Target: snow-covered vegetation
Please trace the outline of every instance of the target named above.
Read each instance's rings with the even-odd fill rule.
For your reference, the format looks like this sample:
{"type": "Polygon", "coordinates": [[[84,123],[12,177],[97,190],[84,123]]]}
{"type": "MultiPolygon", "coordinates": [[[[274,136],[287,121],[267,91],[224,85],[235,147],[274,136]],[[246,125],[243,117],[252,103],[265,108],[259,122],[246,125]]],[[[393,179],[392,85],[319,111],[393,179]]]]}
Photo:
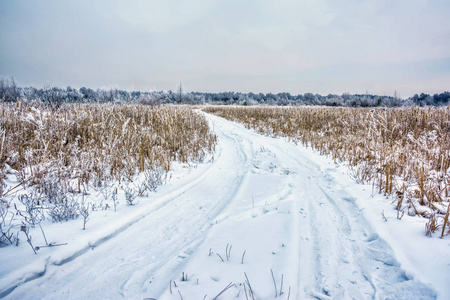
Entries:
{"type": "Polygon", "coordinates": [[[41,103],[28,104],[4,102],[0,107],[0,246],[17,244],[19,233],[24,232],[31,246],[28,229],[34,228],[46,219],[55,222],[65,221],[81,217],[84,221],[83,229],[89,219],[90,211],[103,210],[116,210],[119,201],[118,194],[124,194],[125,201],[121,202],[130,205],[136,204],[136,198],[153,191],[164,182],[174,160],[183,163],[201,162],[207,154],[214,150],[216,136],[212,134],[204,117],[187,107],[87,104],[62,104],[58,109],[41,103]],[[89,197],[92,193],[102,197],[89,197]]]}
{"type": "MultiPolygon", "coordinates": [[[[135,175],[131,183],[125,176],[96,185],[95,181],[81,186],[81,194],[77,190],[77,179],[67,180],[74,185],[74,191],[65,191],[67,199],[78,199],[62,207],[79,207],[77,220],[54,222],[48,211],[55,205],[47,200],[46,194],[36,203],[31,192],[38,187],[23,184],[13,164],[5,164],[5,189],[14,188],[4,198],[10,206],[3,220],[19,238],[19,246],[5,246],[0,249],[0,299],[97,299],[101,298],[152,299],[348,299],[425,299],[448,298],[449,234],[440,239],[431,239],[419,232],[428,220],[404,215],[402,221],[397,221],[398,213],[382,194],[375,193],[369,184],[357,184],[348,176],[345,163],[334,163],[330,157],[320,156],[317,151],[289,141],[283,137],[274,138],[258,134],[241,125],[210,114],[200,113],[199,120],[207,120],[208,127],[214,130],[213,154],[206,153],[205,163],[171,163],[167,183],[150,193],[155,184],[146,189],[142,197],[138,197],[140,182],[156,183],[150,169],[135,175]]],[[[137,106],[138,111],[173,109],[183,110],[188,108],[156,107],[152,108],[137,106]]],[[[134,122],[125,120],[116,130],[122,134],[134,122]]],[[[125,109],[129,106],[104,107],[108,109],[125,109]]],[[[40,108],[50,115],[54,111],[40,108]]]]}
{"type": "Polygon", "coordinates": [[[409,215],[419,215],[429,219],[425,229],[427,236],[437,231],[441,237],[450,232],[449,212],[450,208],[450,107],[432,108],[365,109],[312,107],[287,108],[267,107],[221,107],[215,106],[205,108],[206,112],[214,113],[230,120],[244,123],[249,128],[270,136],[282,136],[318,150],[321,154],[330,156],[337,162],[348,162],[350,175],[357,181],[363,183],[372,183],[374,192],[390,195],[398,211],[397,216],[400,220],[405,213],[409,215]]]}
{"type": "Polygon", "coordinates": [[[432,95],[423,93],[406,98],[401,98],[395,94],[392,96],[367,94],[353,94],[345,93],[340,95],[334,94],[322,95],[309,93],[294,95],[286,92],[274,94],[270,93],[258,93],[224,92],[216,93],[194,92],[184,92],[181,83],[175,91],[130,91],[115,89],[94,89],[83,87],[78,89],[70,87],[65,88],[48,86],[43,88],[31,87],[19,87],[12,77],[11,79],[0,77],[0,98],[7,102],[24,101],[41,101],[55,107],[67,102],[76,103],[96,103],[117,102],[151,104],[191,104],[243,105],[247,106],[256,105],[274,105],[285,106],[316,105],[354,107],[381,107],[422,106],[428,105],[443,106],[450,104],[450,92],[446,91],[432,95]]]}

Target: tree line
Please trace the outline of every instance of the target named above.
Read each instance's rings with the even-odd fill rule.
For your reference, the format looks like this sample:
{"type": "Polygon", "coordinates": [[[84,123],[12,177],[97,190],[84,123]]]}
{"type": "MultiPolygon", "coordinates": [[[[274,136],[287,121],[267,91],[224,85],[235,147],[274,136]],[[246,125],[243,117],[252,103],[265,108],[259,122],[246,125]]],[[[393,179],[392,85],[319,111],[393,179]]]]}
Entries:
{"type": "Polygon", "coordinates": [[[150,92],[128,91],[117,89],[94,89],[83,87],[78,89],[68,86],[67,88],[53,87],[38,88],[34,87],[19,87],[14,79],[2,77],[0,81],[0,99],[5,102],[28,101],[40,101],[55,109],[64,103],[107,103],[111,102],[138,103],[151,105],[170,104],[206,104],[229,105],[268,105],[289,106],[312,105],[358,107],[388,107],[411,106],[445,106],[450,104],[450,92],[446,91],[442,93],[432,95],[423,93],[404,99],[394,96],[363,94],[353,94],[345,93],[341,95],[329,94],[325,96],[311,93],[292,95],[286,92],[282,93],[255,93],[225,92],[216,93],[194,92],[182,93],[181,83],[177,91],[154,91],[150,92]]]}

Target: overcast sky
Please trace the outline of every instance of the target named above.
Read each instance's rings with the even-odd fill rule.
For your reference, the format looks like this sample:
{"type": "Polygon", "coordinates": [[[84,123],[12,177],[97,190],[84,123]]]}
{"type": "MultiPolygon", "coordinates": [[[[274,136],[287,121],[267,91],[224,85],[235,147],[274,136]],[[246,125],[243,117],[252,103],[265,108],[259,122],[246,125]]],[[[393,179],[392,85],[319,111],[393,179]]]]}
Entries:
{"type": "Polygon", "coordinates": [[[403,98],[420,92],[435,93],[450,89],[450,0],[276,0],[272,1],[240,0],[144,0],[137,1],[57,0],[0,0],[0,75],[13,76],[20,86],[32,85],[36,86],[109,87],[130,90],[175,90],[181,80],[185,91],[219,92],[224,91],[250,92],[331,93],[366,93],[393,95],[395,91],[403,98]]]}

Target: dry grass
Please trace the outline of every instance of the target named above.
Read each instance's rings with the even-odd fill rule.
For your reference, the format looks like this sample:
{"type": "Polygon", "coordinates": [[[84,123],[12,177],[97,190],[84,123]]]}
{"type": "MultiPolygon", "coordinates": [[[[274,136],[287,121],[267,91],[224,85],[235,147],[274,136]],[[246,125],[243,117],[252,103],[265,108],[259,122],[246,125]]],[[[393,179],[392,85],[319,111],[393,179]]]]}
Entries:
{"type": "Polygon", "coordinates": [[[395,195],[396,206],[398,210],[406,210],[411,215],[418,214],[431,219],[433,224],[429,227],[432,231],[448,222],[448,208],[450,197],[450,107],[436,108],[343,108],[309,107],[290,108],[282,107],[214,107],[205,108],[205,111],[245,124],[249,128],[266,135],[287,137],[291,140],[316,149],[323,155],[329,155],[337,162],[348,162],[351,174],[357,182],[375,182],[379,192],[388,195],[395,195]]]}
{"type": "MultiPolygon", "coordinates": [[[[190,108],[169,106],[158,107],[133,105],[89,104],[64,104],[60,109],[53,111],[39,104],[25,105],[19,102],[13,104],[1,103],[0,111],[0,189],[5,187],[1,184],[7,170],[7,165],[17,171],[17,177],[24,186],[32,186],[47,194],[51,193],[51,187],[56,184],[63,192],[81,192],[90,186],[97,187],[110,180],[131,181],[135,175],[145,170],[154,169],[170,171],[172,161],[190,162],[203,160],[206,153],[214,150],[216,136],[212,134],[204,117],[194,112],[190,108]]],[[[0,196],[4,194],[5,190],[0,190],[0,196]]]]}

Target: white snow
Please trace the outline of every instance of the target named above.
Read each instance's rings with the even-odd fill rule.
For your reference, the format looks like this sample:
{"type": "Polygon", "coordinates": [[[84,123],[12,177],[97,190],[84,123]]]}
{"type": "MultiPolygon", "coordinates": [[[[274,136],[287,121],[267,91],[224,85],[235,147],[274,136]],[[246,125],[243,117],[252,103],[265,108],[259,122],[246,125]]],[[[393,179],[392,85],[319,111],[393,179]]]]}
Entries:
{"type": "MultiPolygon", "coordinates": [[[[405,216],[399,221],[389,199],[374,193],[371,186],[356,184],[349,176],[345,164],[337,165],[313,151],[285,140],[261,136],[241,126],[211,115],[207,115],[219,138],[213,161],[188,169],[179,166],[169,182],[147,197],[140,197],[137,206],[119,205],[117,213],[112,210],[93,212],[84,232],[81,219],[57,224],[45,223],[43,227],[49,242],[68,243],[62,246],[41,248],[35,256],[22,235],[20,247],[10,246],[0,249],[0,299],[181,299],[214,299],[222,290],[226,289],[218,299],[251,299],[249,283],[256,299],[310,299],[448,299],[450,292],[450,238],[429,238],[424,235],[425,218],[405,216]],[[382,211],[388,221],[382,220],[382,211]]],[[[31,232],[35,245],[45,245],[39,226],[31,232]]]]}

